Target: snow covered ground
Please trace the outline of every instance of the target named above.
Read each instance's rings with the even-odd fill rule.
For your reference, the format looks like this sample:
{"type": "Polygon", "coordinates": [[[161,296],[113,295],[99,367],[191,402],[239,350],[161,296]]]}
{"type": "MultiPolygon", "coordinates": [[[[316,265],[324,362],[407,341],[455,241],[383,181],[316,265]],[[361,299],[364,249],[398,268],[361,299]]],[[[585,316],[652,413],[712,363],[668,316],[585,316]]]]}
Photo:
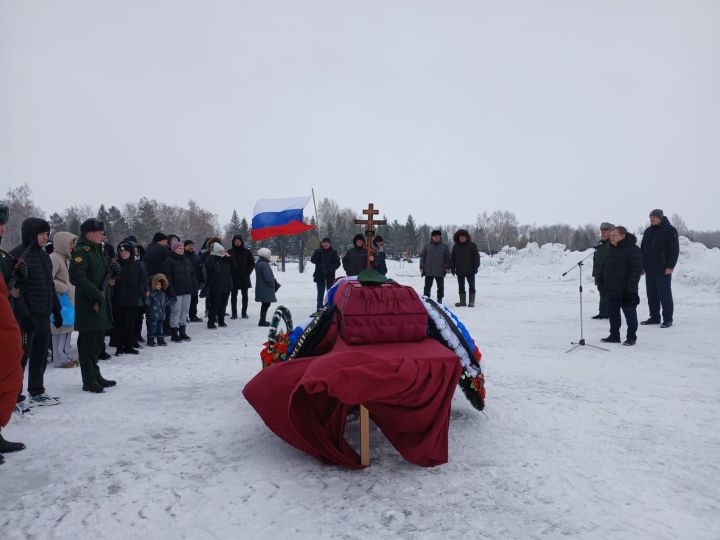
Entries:
{"type": "MultiPolygon", "coordinates": [[[[565,355],[570,341],[579,338],[577,275],[559,276],[584,255],[562,251],[559,246],[531,247],[501,261],[485,259],[478,281],[479,307],[457,309],[484,353],[488,394],[486,414],[475,412],[458,390],[453,404],[449,464],[426,470],[406,463],[376,429],[372,434],[372,467],[360,472],[325,466],[274,437],[240,394],[243,386],[260,368],[259,349],[267,333],[256,326],[257,305],[251,305],[252,320],[230,321],[226,330],[210,331],[198,324],[189,326],[194,341],[103,362],[103,374],[120,382],[101,396],[81,392],[79,371],[47,369],[46,387],[64,400],[60,406],[34,410],[32,415],[10,424],[3,434],[27,444],[27,451],[9,455],[0,470],[0,537],[4,539],[84,538],[597,538],[708,539],[720,537],[720,371],[718,327],[720,320],[720,252],[684,241],[675,280],[676,324],[670,329],[640,327],[637,347],[612,346],[609,353],[587,348],[565,355]]],[[[294,267],[278,274],[280,299],[299,321],[313,309],[315,292],[310,273],[299,274],[294,267]]],[[[589,320],[598,305],[589,265],[585,267],[585,334],[591,344],[608,334],[608,322],[589,320]]],[[[421,281],[415,265],[394,265],[392,276],[421,290],[421,281]]],[[[457,301],[456,285],[448,279],[446,304],[457,301]]],[[[643,293],[639,317],[648,315],[643,293]]]]}

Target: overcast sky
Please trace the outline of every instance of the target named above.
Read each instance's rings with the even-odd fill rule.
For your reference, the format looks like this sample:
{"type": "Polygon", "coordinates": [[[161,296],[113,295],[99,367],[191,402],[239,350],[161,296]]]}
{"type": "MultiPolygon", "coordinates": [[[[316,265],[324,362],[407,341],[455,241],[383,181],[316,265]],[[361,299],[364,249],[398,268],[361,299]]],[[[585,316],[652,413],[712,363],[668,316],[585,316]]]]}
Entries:
{"type": "Polygon", "coordinates": [[[315,194],[359,210],[371,201],[391,219],[405,220],[409,213],[429,224],[471,223],[482,210],[511,209],[522,223],[582,223],[609,220],[636,228],[656,206],[681,215],[692,229],[720,229],[720,1],[603,0],[529,1],[316,1],[0,0],[0,194],[27,181],[38,205],[48,213],[75,204],[119,204],[145,196],[184,205],[190,197],[228,221],[233,208],[249,219],[256,199],[315,194]]]}

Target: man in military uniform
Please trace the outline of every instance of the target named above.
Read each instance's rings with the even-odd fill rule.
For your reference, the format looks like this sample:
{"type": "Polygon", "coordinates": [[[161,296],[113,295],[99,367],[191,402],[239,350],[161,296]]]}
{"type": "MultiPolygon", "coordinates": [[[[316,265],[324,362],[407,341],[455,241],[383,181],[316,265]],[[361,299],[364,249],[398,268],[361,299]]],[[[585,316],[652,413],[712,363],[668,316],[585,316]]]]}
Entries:
{"type": "Polygon", "coordinates": [[[600,285],[603,276],[604,262],[610,246],[609,236],[611,231],[614,227],[613,223],[603,222],[600,226],[600,233],[601,239],[593,256],[593,270],[592,274],[600,296],[599,305],[599,313],[591,318],[594,319],[608,319],[608,307],[607,296],[600,285]]]}
{"type": "Polygon", "coordinates": [[[102,393],[105,388],[115,386],[117,382],[102,378],[98,364],[98,359],[103,349],[105,333],[113,327],[110,300],[110,293],[120,269],[116,262],[112,262],[103,254],[102,245],[104,233],[104,223],[92,218],[81,224],[81,236],[76,245],[69,268],[70,281],[76,287],[75,300],[75,329],[79,332],[78,341],[79,358],[83,383],[83,391],[102,393]]]}

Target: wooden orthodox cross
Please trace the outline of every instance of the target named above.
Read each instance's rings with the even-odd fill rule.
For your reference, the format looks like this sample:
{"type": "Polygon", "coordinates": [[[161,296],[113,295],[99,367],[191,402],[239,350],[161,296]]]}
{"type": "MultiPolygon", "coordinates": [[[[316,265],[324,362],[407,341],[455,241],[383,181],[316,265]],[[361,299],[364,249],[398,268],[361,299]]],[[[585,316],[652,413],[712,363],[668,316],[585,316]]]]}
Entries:
{"type": "Polygon", "coordinates": [[[365,225],[366,229],[365,233],[366,241],[365,249],[367,253],[367,263],[366,265],[368,269],[372,268],[373,258],[375,251],[372,246],[372,242],[375,234],[375,225],[387,225],[387,220],[375,220],[374,216],[379,215],[379,211],[374,208],[374,203],[369,203],[368,208],[363,210],[362,214],[367,215],[367,219],[355,219],[354,224],[365,225]]]}
{"type": "MultiPolygon", "coordinates": [[[[366,243],[365,248],[367,256],[366,268],[372,269],[375,251],[372,246],[376,225],[384,225],[388,222],[385,220],[375,220],[374,216],[379,214],[378,210],[374,209],[374,204],[370,203],[367,208],[361,212],[368,217],[365,219],[355,219],[354,223],[360,225],[366,225],[366,232],[365,230],[366,243]]],[[[365,406],[360,403],[360,446],[361,464],[368,467],[370,463],[370,447],[369,424],[369,412],[365,406]]]]}

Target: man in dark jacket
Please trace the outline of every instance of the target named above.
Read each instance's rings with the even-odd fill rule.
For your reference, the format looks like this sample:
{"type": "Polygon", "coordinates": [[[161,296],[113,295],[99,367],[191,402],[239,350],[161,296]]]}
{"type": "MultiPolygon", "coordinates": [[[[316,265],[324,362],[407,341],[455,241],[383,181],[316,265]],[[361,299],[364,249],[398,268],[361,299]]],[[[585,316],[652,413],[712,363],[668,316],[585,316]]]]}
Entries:
{"type": "Polygon", "coordinates": [[[609,236],[611,231],[615,226],[607,221],[600,224],[600,235],[601,239],[599,243],[595,248],[595,252],[593,256],[593,268],[592,277],[595,279],[595,283],[599,293],[600,298],[599,303],[599,313],[591,318],[593,319],[608,319],[607,304],[607,299],[600,284],[602,278],[605,259],[610,246],[609,236]]]}
{"type": "Polygon", "coordinates": [[[317,310],[322,309],[325,291],[331,287],[335,279],[335,272],[340,266],[340,261],[338,253],[332,246],[330,238],[326,237],[322,239],[320,247],[316,249],[311,257],[310,262],[316,266],[313,275],[313,280],[316,284],[317,290],[317,300],[316,304],[317,310]]]}
{"type": "MultiPolygon", "coordinates": [[[[363,270],[367,268],[367,252],[365,246],[365,237],[359,233],[353,237],[353,247],[346,252],[342,260],[342,264],[347,276],[356,276],[363,270]]],[[[371,261],[374,261],[374,256],[371,255],[371,261]]]]}
{"type": "Polygon", "coordinates": [[[69,269],[70,281],[76,287],[75,300],[75,328],[78,332],[78,350],[84,391],[95,393],[103,393],[105,388],[115,386],[116,382],[102,377],[98,364],[98,360],[103,350],[105,333],[113,327],[110,300],[111,288],[116,284],[114,279],[121,271],[118,263],[110,261],[103,252],[102,241],[104,234],[104,224],[96,219],[88,219],[80,225],[81,236],[76,245],[69,269]]]}
{"type": "Polygon", "coordinates": [[[197,307],[199,299],[199,291],[204,285],[203,264],[195,250],[195,246],[193,240],[185,240],[184,243],[185,256],[189,259],[195,271],[196,281],[197,288],[193,292],[191,296],[191,302],[189,312],[189,322],[202,322],[203,320],[197,316],[197,307]]]}
{"type": "Polygon", "coordinates": [[[442,240],[442,234],[440,230],[433,230],[431,234],[431,241],[424,246],[420,258],[420,266],[421,276],[425,277],[424,292],[424,296],[430,297],[433,280],[437,282],[437,302],[441,303],[444,296],[444,278],[450,267],[450,251],[447,245],[442,240]]]}
{"type": "Polygon", "coordinates": [[[145,255],[145,263],[150,280],[155,274],[162,273],[162,267],[165,260],[171,255],[171,251],[168,246],[168,240],[167,236],[160,232],[156,232],[154,236],[151,244],[147,247],[145,255]]]}
{"type": "Polygon", "coordinates": [[[677,229],[671,225],[661,209],[655,209],[650,214],[651,226],[645,230],[641,244],[650,318],[640,323],[644,325],[660,324],[661,329],[672,326],[674,306],[671,287],[671,278],[679,256],[679,241],[677,229]],[[662,325],[660,310],[662,306],[662,325]]]}
{"type": "Polygon", "coordinates": [[[472,242],[468,231],[464,229],[460,229],[453,235],[454,244],[451,251],[450,262],[450,270],[452,274],[457,276],[459,291],[460,301],[455,304],[456,307],[467,306],[474,307],[476,298],[475,277],[478,271],[480,264],[479,252],[476,244],[472,242]],[[465,281],[467,280],[469,291],[469,304],[466,304],[466,298],[465,281]]]}
{"type": "MultiPolygon", "coordinates": [[[[59,404],[58,400],[45,394],[44,379],[50,336],[50,314],[54,315],[54,324],[56,328],[62,327],[61,307],[55,289],[52,274],[52,261],[44,249],[49,239],[50,226],[47,221],[37,218],[28,218],[21,225],[22,239],[23,243],[10,252],[14,259],[24,261],[27,266],[27,277],[20,283],[19,292],[14,292],[12,296],[14,311],[23,333],[24,355],[22,362],[23,369],[29,364],[28,387],[31,405],[45,406],[59,404]]],[[[19,396],[19,401],[23,400],[24,396],[19,396]]]]}
{"type": "Polygon", "coordinates": [[[629,346],[635,345],[637,337],[636,333],[638,325],[637,312],[637,305],[639,304],[638,285],[642,272],[642,253],[636,242],[636,237],[628,233],[625,227],[617,226],[610,231],[610,246],[604,264],[603,272],[600,284],[607,297],[610,326],[610,335],[600,341],[611,343],[620,343],[621,309],[625,316],[627,327],[626,341],[622,344],[629,346]]]}
{"type": "Polygon", "coordinates": [[[248,298],[248,289],[252,287],[250,277],[255,267],[255,259],[251,251],[244,246],[243,238],[239,235],[235,235],[232,240],[232,246],[228,253],[233,259],[235,263],[233,270],[233,287],[231,293],[231,319],[237,319],[237,307],[238,291],[240,291],[242,300],[241,313],[241,317],[247,320],[248,298]]]}

